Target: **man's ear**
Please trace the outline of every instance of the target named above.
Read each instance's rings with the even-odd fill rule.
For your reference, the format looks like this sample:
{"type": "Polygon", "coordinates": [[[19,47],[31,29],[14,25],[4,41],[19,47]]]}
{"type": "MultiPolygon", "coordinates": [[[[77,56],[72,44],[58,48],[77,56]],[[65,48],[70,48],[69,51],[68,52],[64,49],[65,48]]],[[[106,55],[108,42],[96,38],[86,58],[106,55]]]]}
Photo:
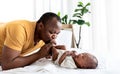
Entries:
{"type": "Polygon", "coordinates": [[[38,24],[38,28],[39,30],[43,28],[44,27],[42,23],[42,22],[38,24]]]}

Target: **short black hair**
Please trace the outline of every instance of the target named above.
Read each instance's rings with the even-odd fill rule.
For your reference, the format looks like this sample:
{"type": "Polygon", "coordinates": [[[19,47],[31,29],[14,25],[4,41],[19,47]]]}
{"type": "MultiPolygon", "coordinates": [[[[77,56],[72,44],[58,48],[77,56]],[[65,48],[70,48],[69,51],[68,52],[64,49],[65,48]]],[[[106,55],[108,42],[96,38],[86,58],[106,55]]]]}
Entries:
{"type": "Polygon", "coordinates": [[[52,12],[46,12],[48,13],[44,13],[37,22],[37,24],[41,22],[45,25],[46,25],[48,21],[55,17],[55,19],[56,17],[58,21],[61,22],[61,20],[59,16],[52,12]]]}

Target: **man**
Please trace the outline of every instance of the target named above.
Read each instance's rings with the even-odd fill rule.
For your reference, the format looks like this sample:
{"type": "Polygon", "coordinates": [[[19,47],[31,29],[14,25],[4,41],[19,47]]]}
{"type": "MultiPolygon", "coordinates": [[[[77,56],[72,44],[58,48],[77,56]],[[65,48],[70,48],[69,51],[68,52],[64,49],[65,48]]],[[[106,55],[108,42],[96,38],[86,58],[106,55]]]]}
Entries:
{"type": "Polygon", "coordinates": [[[60,18],[55,14],[51,12],[50,12],[43,14],[39,20],[35,23],[36,22],[32,22],[25,20],[19,20],[10,22],[3,25],[0,25],[0,59],[0,63],[2,67],[3,70],[14,69],[12,68],[22,67],[30,64],[41,58],[45,57],[49,55],[49,50],[53,45],[51,44],[55,44],[55,39],[59,33],[61,28],[60,18]],[[24,55],[29,53],[37,49],[39,48],[41,49],[37,52],[33,54],[28,56],[24,56],[24,55]]]}

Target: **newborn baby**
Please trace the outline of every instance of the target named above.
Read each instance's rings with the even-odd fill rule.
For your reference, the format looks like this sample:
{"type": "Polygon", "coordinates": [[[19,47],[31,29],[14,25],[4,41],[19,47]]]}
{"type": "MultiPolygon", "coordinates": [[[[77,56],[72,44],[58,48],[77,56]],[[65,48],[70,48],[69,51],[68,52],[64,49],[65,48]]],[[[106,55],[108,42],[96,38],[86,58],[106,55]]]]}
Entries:
{"type": "Polygon", "coordinates": [[[52,55],[52,59],[54,63],[60,66],[68,68],[74,68],[89,69],[95,69],[96,68],[98,64],[98,59],[97,61],[96,57],[89,53],[84,53],[76,54],[76,51],[66,51],[66,50],[65,46],[61,45],[57,46],[55,46],[51,48],[52,55]]]}

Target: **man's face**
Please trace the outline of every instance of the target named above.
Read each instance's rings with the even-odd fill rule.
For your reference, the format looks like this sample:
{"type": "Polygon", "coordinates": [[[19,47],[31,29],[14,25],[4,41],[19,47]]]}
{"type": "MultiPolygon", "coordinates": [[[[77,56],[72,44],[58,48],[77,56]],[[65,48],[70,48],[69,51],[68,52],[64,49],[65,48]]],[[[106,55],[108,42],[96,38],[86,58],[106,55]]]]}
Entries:
{"type": "Polygon", "coordinates": [[[46,43],[49,43],[51,40],[56,39],[57,36],[60,32],[61,27],[61,23],[59,22],[58,21],[56,18],[54,18],[50,21],[47,21],[50,23],[47,23],[47,26],[46,24],[42,30],[41,36],[42,40],[46,43]]]}

